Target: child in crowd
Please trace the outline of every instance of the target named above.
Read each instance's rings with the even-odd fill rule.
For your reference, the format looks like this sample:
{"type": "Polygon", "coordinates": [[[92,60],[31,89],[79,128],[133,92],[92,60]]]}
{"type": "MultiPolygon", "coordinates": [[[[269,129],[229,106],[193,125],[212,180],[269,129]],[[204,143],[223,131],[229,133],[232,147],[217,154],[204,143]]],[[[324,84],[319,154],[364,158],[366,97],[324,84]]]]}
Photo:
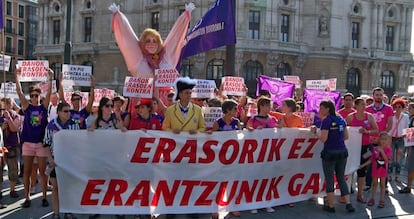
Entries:
{"type": "Polygon", "coordinates": [[[373,185],[371,193],[371,198],[368,202],[368,206],[373,206],[375,203],[375,198],[376,192],[378,185],[378,178],[380,183],[380,199],[378,207],[383,208],[385,207],[384,202],[386,186],[385,181],[387,176],[389,159],[391,158],[392,149],[390,148],[391,138],[387,132],[382,132],[379,137],[379,145],[373,148],[372,151],[371,159],[366,162],[359,167],[362,168],[372,163],[372,169],[373,185]]]}

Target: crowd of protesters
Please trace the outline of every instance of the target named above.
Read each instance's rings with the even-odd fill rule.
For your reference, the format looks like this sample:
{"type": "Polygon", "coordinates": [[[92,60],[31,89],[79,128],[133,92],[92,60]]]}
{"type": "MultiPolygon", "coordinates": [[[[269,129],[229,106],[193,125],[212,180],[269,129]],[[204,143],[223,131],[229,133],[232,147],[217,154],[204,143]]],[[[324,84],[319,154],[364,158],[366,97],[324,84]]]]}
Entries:
{"type": "MultiPolygon", "coordinates": [[[[336,111],[333,101],[322,99],[319,108],[320,125],[306,127],[298,111],[305,107],[299,98],[287,98],[282,101],[282,105],[275,108],[270,93],[263,89],[255,102],[249,97],[232,97],[224,96],[218,91],[213,99],[192,98],[192,89],[195,85],[195,80],[187,78],[179,78],[176,82],[175,90],[171,90],[165,104],[156,90],[153,98],[143,98],[133,101],[118,95],[113,98],[103,97],[99,100],[99,106],[92,107],[93,100],[94,81],[91,79],[91,95],[86,106],[82,108],[82,96],[76,91],[71,96],[71,105],[65,102],[60,84],[59,94],[51,94],[51,83],[53,72],[49,72],[49,90],[42,100],[40,88],[32,85],[29,89],[29,99],[26,99],[19,81],[20,70],[16,70],[16,87],[21,105],[19,106],[10,98],[1,99],[0,104],[4,161],[7,165],[10,184],[9,196],[16,199],[20,196],[15,189],[18,178],[19,167],[18,157],[22,155],[24,165],[20,165],[20,172],[23,172],[24,196],[25,200],[21,207],[26,208],[31,207],[30,190],[36,183],[37,173],[40,177],[42,193],[42,207],[50,206],[46,196],[49,176],[52,187],[52,196],[53,218],[60,218],[58,188],[56,173],[53,169],[56,165],[53,154],[53,134],[63,129],[77,130],[84,129],[90,131],[102,129],[118,129],[124,132],[128,130],[163,130],[178,134],[185,131],[191,134],[204,133],[213,134],[217,131],[245,130],[256,131],[266,128],[308,128],[324,145],[321,155],[323,171],[326,179],[326,196],[323,210],[335,213],[334,196],[334,174],[341,190],[341,202],[345,203],[345,209],[349,212],[355,211],[349,196],[350,191],[345,182],[344,172],[348,154],[344,141],[348,138],[347,126],[360,127],[359,131],[362,135],[360,168],[357,172],[357,202],[371,206],[375,204],[376,188],[380,186],[380,196],[378,207],[383,208],[385,195],[387,191],[387,182],[394,181],[401,183],[399,175],[403,167],[408,170],[408,181],[401,188],[400,193],[411,193],[411,188],[414,177],[414,147],[404,147],[405,128],[413,127],[414,105],[409,98],[393,96],[388,103],[382,88],[374,88],[371,96],[354,97],[350,92],[343,95],[342,110],[336,111]],[[212,127],[206,127],[202,107],[222,107],[223,117],[215,121],[212,127]],[[370,189],[372,184],[371,198],[366,202],[362,191],[370,189]],[[250,115],[247,109],[253,105],[257,107],[257,115],[250,115]],[[35,178],[30,178],[35,171],[35,178]],[[34,163],[35,158],[37,162],[36,169],[34,163]],[[127,105],[134,103],[133,107],[127,105]]],[[[66,212],[63,218],[75,218],[72,214],[66,212]]],[[[239,217],[241,212],[229,212],[234,216],[239,217]]],[[[267,207],[266,212],[275,212],[273,208],[267,207]]],[[[212,213],[212,218],[218,218],[218,213],[212,213]]],[[[198,214],[190,214],[191,218],[198,218],[198,214]]],[[[90,216],[90,218],[99,218],[99,214],[90,216]]],[[[146,218],[145,214],[134,218],[146,218]]],[[[167,215],[167,218],[174,218],[174,215],[167,215]]],[[[254,208],[250,213],[258,213],[254,208]]],[[[122,214],[117,218],[125,218],[122,214]]]]}

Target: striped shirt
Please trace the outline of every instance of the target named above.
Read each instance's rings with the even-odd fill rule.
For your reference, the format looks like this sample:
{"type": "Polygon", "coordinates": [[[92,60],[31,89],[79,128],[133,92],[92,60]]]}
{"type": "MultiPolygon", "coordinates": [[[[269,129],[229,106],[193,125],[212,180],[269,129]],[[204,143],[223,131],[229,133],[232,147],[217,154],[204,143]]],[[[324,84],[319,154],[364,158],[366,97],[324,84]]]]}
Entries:
{"type": "Polygon", "coordinates": [[[43,143],[45,147],[50,147],[53,154],[53,135],[57,132],[63,129],[74,130],[79,130],[80,128],[79,124],[74,120],[72,119],[70,119],[64,124],[63,125],[59,118],[56,118],[51,121],[48,124],[46,128],[46,131],[43,143]]]}

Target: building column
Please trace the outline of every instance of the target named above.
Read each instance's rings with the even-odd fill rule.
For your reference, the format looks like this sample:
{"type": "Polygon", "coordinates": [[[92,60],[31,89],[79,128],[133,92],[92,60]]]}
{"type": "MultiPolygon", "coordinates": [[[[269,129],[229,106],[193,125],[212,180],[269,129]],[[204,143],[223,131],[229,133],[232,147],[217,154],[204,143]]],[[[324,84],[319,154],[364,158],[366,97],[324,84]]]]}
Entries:
{"type": "Polygon", "coordinates": [[[377,44],[377,48],[380,49],[384,49],[384,6],[383,4],[379,4],[378,7],[379,12],[378,15],[378,36],[377,40],[378,40],[377,44]]]}
{"type": "Polygon", "coordinates": [[[405,51],[410,51],[411,45],[412,42],[411,41],[410,37],[412,32],[409,31],[412,31],[412,20],[413,12],[414,8],[407,8],[407,17],[406,26],[408,33],[407,31],[406,36],[405,51]]]}
{"type": "Polygon", "coordinates": [[[405,7],[404,6],[402,10],[401,17],[402,17],[401,22],[399,26],[400,32],[399,30],[400,35],[399,39],[398,48],[399,51],[403,51],[405,50],[405,46],[407,37],[406,32],[407,28],[406,24],[407,20],[406,21],[407,15],[407,8],[405,7]]]}
{"type": "Polygon", "coordinates": [[[376,4],[373,5],[373,10],[371,20],[371,40],[371,49],[375,49],[378,48],[378,24],[378,5],[376,4]]]}

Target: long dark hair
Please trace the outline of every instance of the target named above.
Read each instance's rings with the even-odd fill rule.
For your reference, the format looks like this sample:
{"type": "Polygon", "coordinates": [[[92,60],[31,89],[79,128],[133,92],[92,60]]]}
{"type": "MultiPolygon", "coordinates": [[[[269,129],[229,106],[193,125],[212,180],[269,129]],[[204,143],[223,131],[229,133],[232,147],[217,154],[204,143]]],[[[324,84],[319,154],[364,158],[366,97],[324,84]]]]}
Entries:
{"type": "MultiPolygon", "coordinates": [[[[105,105],[110,101],[113,101],[110,98],[106,97],[102,97],[99,103],[98,112],[98,113],[97,117],[95,121],[96,121],[96,127],[98,127],[99,123],[103,118],[103,112],[102,108],[106,106],[105,105]]],[[[112,118],[112,115],[111,116],[112,118]]]]}
{"type": "Polygon", "coordinates": [[[330,100],[323,100],[320,102],[320,106],[324,106],[324,107],[329,109],[329,115],[334,116],[336,116],[336,111],[334,103],[330,100]]]}

